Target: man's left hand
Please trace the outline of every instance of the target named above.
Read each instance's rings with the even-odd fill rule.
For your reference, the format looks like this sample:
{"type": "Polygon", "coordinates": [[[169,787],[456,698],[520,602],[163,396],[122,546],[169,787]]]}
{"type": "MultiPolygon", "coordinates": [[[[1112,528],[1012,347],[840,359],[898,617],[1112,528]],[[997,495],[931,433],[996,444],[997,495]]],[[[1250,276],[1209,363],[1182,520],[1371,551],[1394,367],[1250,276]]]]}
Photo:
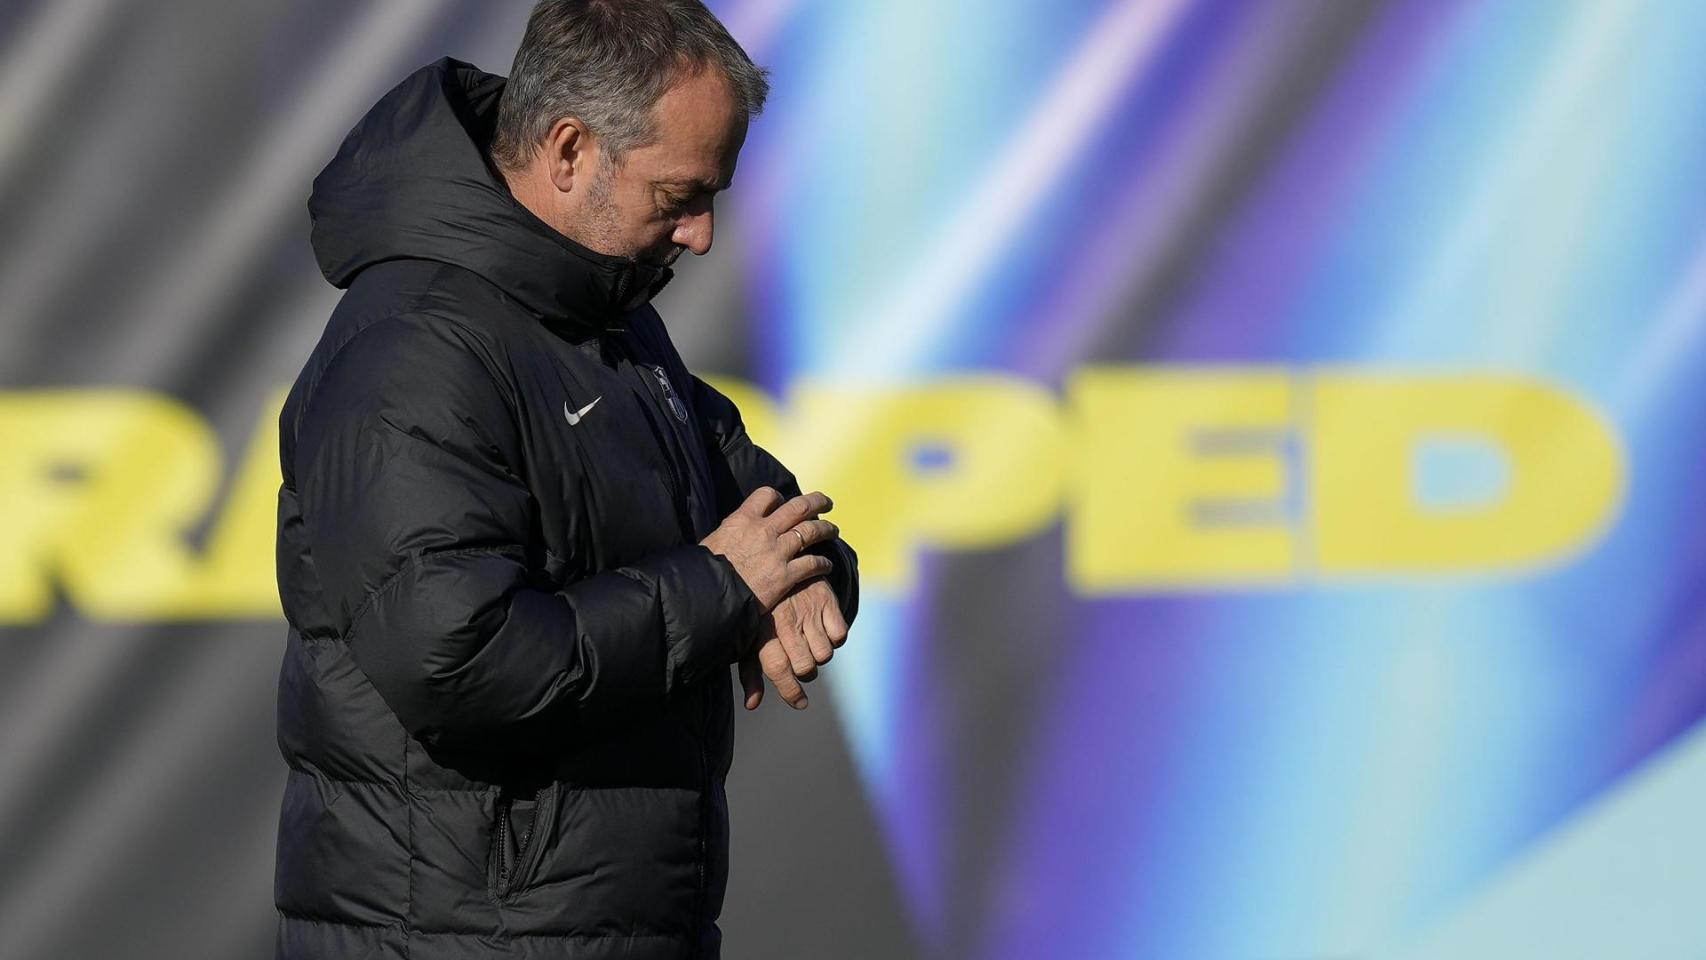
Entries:
{"type": "Polygon", "coordinates": [[[796,709],[806,709],[807,699],[802,684],[815,678],[818,666],[829,661],[835,649],[845,642],[849,629],[833,591],[826,579],[820,577],[801,584],[783,598],[767,616],[756,648],[740,661],[739,671],[748,710],[756,709],[763,697],[763,678],[768,677],[785,701],[796,709]]]}

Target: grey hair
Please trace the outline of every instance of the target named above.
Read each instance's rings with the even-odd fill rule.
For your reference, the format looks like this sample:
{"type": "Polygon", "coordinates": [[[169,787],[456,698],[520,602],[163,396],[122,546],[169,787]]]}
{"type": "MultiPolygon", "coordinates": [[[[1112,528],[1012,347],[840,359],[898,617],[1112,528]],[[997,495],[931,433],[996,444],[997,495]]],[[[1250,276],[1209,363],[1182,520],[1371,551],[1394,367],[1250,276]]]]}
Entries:
{"type": "Polygon", "coordinates": [[[603,151],[618,165],[626,151],[651,143],[655,135],[650,111],[677,77],[708,67],[719,70],[748,119],[760,113],[769,93],[768,71],[756,65],[701,0],[539,0],[532,12],[500,101],[491,150],[492,159],[502,170],[522,169],[561,117],[577,117],[597,136],[603,151]]]}

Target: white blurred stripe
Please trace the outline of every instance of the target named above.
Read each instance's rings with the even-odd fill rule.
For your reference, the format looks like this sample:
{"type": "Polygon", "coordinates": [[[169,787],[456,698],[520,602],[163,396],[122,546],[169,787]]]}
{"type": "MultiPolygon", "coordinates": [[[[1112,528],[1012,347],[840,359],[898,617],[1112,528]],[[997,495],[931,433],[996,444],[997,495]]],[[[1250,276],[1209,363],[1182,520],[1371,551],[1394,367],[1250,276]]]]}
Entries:
{"type": "MultiPolygon", "coordinates": [[[[1408,279],[1383,315],[1367,317],[1368,329],[1379,331],[1378,342],[1362,349],[1365,357],[1404,357],[1414,352],[1413,340],[1436,326],[1487,259],[1505,254],[1497,246],[1502,231],[1514,222],[1554,223],[1556,193],[1532,190],[1532,185],[1553,177],[1580,152],[1571,145],[1574,137],[1587,136],[1583,121],[1601,109],[1615,79],[1606,76],[1631,54],[1630,36],[1644,12],[1640,4],[1601,2],[1569,7],[1565,26],[1551,43],[1540,71],[1522,92],[1521,106],[1476,155],[1465,185],[1453,185],[1449,196],[1453,217],[1430,247],[1427,259],[1406,272],[1408,279]]],[[[1489,317],[1481,337],[1502,346],[1504,355],[1528,364],[1539,360],[1546,338],[1556,334],[1553,314],[1542,309],[1489,317]]],[[[1529,274],[1516,275],[1516,289],[1534,282],[1529,274]]]]}
{"type": "Polygon", "coordinates": [[[1633,357],[1621,372],[1614,401],[1624,415],[1623,422],[1635,423],[1655,397],[1662,391],[1681,364],[1698,359],[1706,336],[1706,245],[1701,246],[1682,281],[1667,298],[1658,318],[1639,342],[1633,357]]]}
{"type": "Polygon", "coordinates": [[[17,685],[15,694],[0,704],[0,826],[21,823],[17,809],[34,797],[38,785],[45,781],[53,764],[64,761],[67,732],[76,730],[78,720],[118,683],[118,673],[129,668],[139,641],[128,634],[109,643],[95,643],[74,635],[52,645],[39,662],[29,665],[28,681],[17,685]]]}
{"type": "Polygon", "coordinates": [[[257,140],[240,166],[249,172],[205,206],[211,213],[170,266],[157,273],[151,290],[142,298],[130,328],[139,340],[155,336],[160,329],[183,329],[200,320],[245,280],[244,266],[262,253],[275,238],[274,230],[292,216],[303,220],[302,243],[306,243],[306,183],[330,159],[349,128],[369,104],[417,64],[400,64],[400,56],[416,47],[424,31],[434,23],[448,4],[443,0],[372,3],[342,35],[342,42],[312,74],[312,84],[264,138],[257,140]]]}
{"type": "Polygon", "coordinates": [[[57,105],[54,92],[64,88],[73,71],[88,60],[87,51],[99,36],[102,23],[116,0],[45,0],[37,5],[36,17],[19,34],[0,48],[0,137],[0,184],[10,182],[11,170],[41,122],[43,112],[57,105]]]}
{"type": "MultiPolygon", "coordinates": [[[[28,880],[9,886],[0,902],[0,930],[6,931],[0,957],[44,957],[43,945],[60,935],[86,896],[107,886],[115,866],[134,862],[134,847],[152,842],[164,809],[176,802],[179,794],[216,779],[206,768],[208,757],[220,755],[215,731],[234,731],[232,718],[241,716],[254,700],[254,692],[276,676],[278,655],[243,642],[212,642],[149,700],[148,708],[126,717],[125,725],[104,732],[122,742],[111,751],[112,762],[98,770],[90,770],[49,821],[31,829],[46,831],[35,859],[5,865],[8,876],[28,880]]],[[[74,753],[56,758],[69,766],[80,762],[74,753]]],[[[83,642],[99,647],[104,641],[91,637],[83,642]]],[[[270,749],[270,740],[255,744],[257,750],[270,749]]]]}
{"type": "Polygon", "coordinates": [[[981,284],[998,258],[1086,144],[1149,61],[1187,4],[1181,0],[1127,0],[1112,7],[1089,29],[1082,45],[1063,60],[1068,65],[1047,90],[944,230],[924,245],[918,271],[852,335],[835,363],[841,370],[867,375],[876,370],[902,375],[918,371],[945,337],[952,315],[981,284]]]}
{"type": "Polygon", "coordinates": [[[1706,831],[1701,825],[1706,786],[1706,724],[1701,724],[1549,837],[1412,946],[1376,956],[1405,960],[1606,960],[1613,957],[1646,960],[1698,960],[1706,955],[1706,922],[1701,900],[1706,891],[1706,831]]]}
{"type": "MultiPolygon", "coordinates": [[[[149,384],[169,381],[161,369],[183,360],[182,344],[202,325],[225,319],[210,316],[211,309],[247,278],[243,266],[266,254],[286,218],[299,215],[305,222],[306,183],[331,156],[351,124],[375,97],[415,65],[401,62],[448,4],[445,0],[367,4],[360,18],[339,34],[344,38],[319,67],[303,71],[310,84],[268,135],[255,139],[230,166],[247,172],[199,206],[205,211],[195,231],[162,240],[172,258],[129,301],[127,322],[116,327],[102,349],[103,356],[125,359],[127,380],[149,384]]],[[[32,228],[30,242],[0,265],[0,318],[23,324],[34,322],[51,299],[83,276],[90,264],[77,252],[89,245],[91,232],[101,229],[100,215],[136,187],[123,178],[79,173],[82,167],[105,163],[102,151],[77,151],[68,159],[73,171],[69,181],[89,184],[69,209],[32,228]]],[[[139,117],[119,117],[127,135],[139,117]]]]}

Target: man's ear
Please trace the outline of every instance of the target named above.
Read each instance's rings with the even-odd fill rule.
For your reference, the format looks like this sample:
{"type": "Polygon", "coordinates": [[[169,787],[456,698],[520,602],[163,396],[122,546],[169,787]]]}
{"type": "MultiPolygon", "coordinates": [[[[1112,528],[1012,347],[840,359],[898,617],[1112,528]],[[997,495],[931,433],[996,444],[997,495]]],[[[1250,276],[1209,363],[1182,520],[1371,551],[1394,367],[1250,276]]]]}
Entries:
{"type": "Polygon", "coordinates": [[[548,176],[556,189],[563,193],[570,193],[577,184],[577,175],[589,177],[596,164],[596,146],[590,132],[582,121],[573,117],[560,118],[551,128],[543,144],[548,176]]]}

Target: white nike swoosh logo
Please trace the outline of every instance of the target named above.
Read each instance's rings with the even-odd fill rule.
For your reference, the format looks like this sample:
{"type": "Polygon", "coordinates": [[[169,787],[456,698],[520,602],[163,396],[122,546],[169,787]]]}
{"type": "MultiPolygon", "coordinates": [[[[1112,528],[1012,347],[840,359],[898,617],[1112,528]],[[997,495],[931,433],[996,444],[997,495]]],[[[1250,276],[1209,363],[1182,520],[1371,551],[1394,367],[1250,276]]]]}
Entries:
{"type": "Polygon", "coordinates": [[[585,415],[589,411],[602,399],[601,395],[587,404],[577,412],[570,412],[566,400],[563,405],[563,410],[568,423],[572,426],[578,424],[585,415]]]}

